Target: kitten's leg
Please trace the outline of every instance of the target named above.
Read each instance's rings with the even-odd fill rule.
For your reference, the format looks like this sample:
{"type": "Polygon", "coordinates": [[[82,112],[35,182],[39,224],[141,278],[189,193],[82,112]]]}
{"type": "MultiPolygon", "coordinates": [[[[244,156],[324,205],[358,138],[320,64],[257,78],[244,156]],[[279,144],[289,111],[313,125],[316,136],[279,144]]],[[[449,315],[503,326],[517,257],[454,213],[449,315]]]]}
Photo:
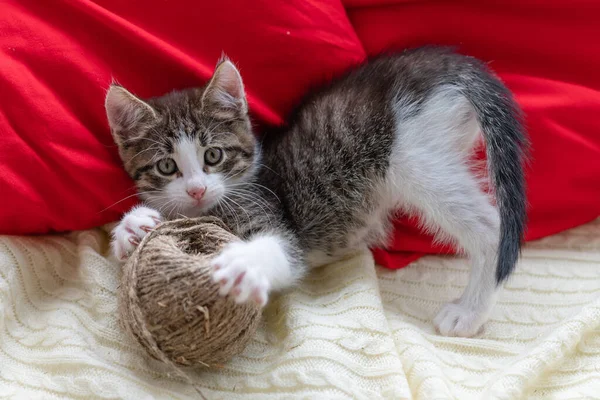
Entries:
{"type": "Polygon", "coordinates": [[[144,236],[161,222],[161,216],[159,212],[151,208],[143,206],[138,206],[126,213],[118,225],[114,229],[112,233],[113,239],[111,245],[114,256],[121,261],[125,261],[135,249],[144,236]]]}
{"type": "Polygon", "coordinates": [[[263,307],[267,302],[269,293],[290,287],[301,278],[305,270],[300,251],[289,234],[283,232],[258,234],[247,241],[231,243],[213,260],[213,281],[220,283],[220,295],[232,295],[236,302],[241,303],[252,300],[263,307]]]}
{"type": "Polygon", "coordinates": [[[434,232],[440,230],[441,237],[450,239],[466,252],[472,263],[468,285],[460,298],[444,306],[433,321],[440,334],[455,336],[471,336],[478,333],[495,301],[497,286],[495,276],[499,235],[499,218],[497,210],[491,205],[488,198],[479,188],[476,180],[463,165],[446,165],[442,170],[433,172],[422,169],[411,179],[402,181],[403,197],[406,206],[418,212],[427,228],[434,232]]]}
{"type": "Polygon", "coordinates": [[[477,335],[496,299],[497,285],[495,277],[499,242],[499,214],[486,194],[482,191],[476,178],[469,168],[466,159],[478,128],[469,102],[454,90],[442,91],[431,97],[416,116],[404,117],[399,112],[398,125],[398,146],[393,157],[390,171],[391,187],[401,201],[401,207],[415,211],[420,215],[425,227],[439,234],[442,239],[449,239],[460,247],[469,256],[472,265],[468,284],[460,298],[444,306],[433,321],[437,329],[442,335],[461,336],[477,335]]]}

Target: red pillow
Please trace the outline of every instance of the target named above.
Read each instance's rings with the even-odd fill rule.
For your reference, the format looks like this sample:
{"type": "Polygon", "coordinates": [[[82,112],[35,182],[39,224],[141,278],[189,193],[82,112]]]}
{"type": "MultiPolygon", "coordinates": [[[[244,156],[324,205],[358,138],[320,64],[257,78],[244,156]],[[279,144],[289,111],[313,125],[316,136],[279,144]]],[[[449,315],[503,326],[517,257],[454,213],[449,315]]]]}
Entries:
{"type": "MultiPolygon", "coordinates": [[[[458,51],[490,61],[490,65],[513,91],[526,114],[526,121],[532,143],[531,159],[527,176],[529,208],[528,240],[539,238],[590,221],[600,215],[600,73],[600,46],[600,9],[597,2],[586,0],[510,0],[499,2],[473,0],[445,2],[393,0],[345,0],[350,19],[368,54],[376,54],[385,50],[436,44],[456,46],[458,51]]],[[[385,250],[375,250],[376,261],[390,268],[402,267],[423,253],[443,253],[452,250],[446,246],[432,246],[431,238],[420,233],[413,220],[397,220],[394,243],[385,250]]]]}
{"type": "Polygon", "coordinates": [[[136,201],[135,196],[119,202],[132,193],[132,183],[123,171],[109,132],[103,107],[105,91],[113,78],[140,96],[160,95],[172,89],[204,84],[223,50],[240,66],[245,82],[251,108],[259,121],[280,124],[281,117],[311,84],[325,80],[364,59],[365,54],[338,0],[307,2],[303,0],[241,2],[233,0],[207,1],[186,0],[163,2],[145,0],[131,1],[114,0],[70,1],[8,0],[0,4],[0,129],[2,136],[0,143],[0,192],[3,200],[0,209],[0,234],[29,234],[90,228],[116,219],[136,201]]]}
{"type": "MultiPolygon", "coordinates": [[[[109,133],[103,109],[104,94],[112,77],[141,96],[159,95],[171,89],[203,84],[223,50],[241,66],[253,111],[259,122],[277,123],[309,86],[325,80],[364,59],[365,53],[354,28],[369,54],[432,43],[456,45],[460,51],[488,60],[513,91],[525,110],[533,144],[532,161],[528,171],[530,209],[528,239],[538,238],[589,221],[600,214],[600,82],[600,56],[596,42],[600,34],[600,8],[589,0],[510,0],[501,4],[471,0],[450,3],[406,0],[345,0],[354,30],[338,0],[307,2],[302,0],[238,2],[231,0],[216,2],[184,0],[169,3],[149,1],[44,2],[35,0],[10,0],[0,5],[0,128],[3,136],[0,142],[0,194],[0,233],[38,233],[89,228],[116,219],[136,201],[134,197],[118,202],[131,193],[132,184],[123,171],[109,133]]],[[[431,239],[417,231],[409,221],[398,221],[393,246],[375,252],[378,261],[389,267],[401,267],[424,252],[444,252],[452,249],[431,246],[431,239]]]]}

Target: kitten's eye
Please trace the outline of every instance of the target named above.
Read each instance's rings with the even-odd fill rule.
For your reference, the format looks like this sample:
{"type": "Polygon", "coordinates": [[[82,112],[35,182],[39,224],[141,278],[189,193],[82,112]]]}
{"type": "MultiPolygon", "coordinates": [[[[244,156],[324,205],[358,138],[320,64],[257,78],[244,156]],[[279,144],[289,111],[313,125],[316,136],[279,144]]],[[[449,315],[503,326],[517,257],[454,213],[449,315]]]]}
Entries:
{"type": "Polygon", "coordinates": [[[213,166],[217,164],[221,161],[222,157],[222,150],[219,148],[210,148],[208,149],[207,149],[204,155],[205,163],[210,166],[213,166]]]}
{"type": "Polygon", "coordinates": [[[177,172],[178,170],[176,162],[171,158],[166,158],[159,160],[156,165],[159,172],[164,175],[171,175],[177,172]]]}

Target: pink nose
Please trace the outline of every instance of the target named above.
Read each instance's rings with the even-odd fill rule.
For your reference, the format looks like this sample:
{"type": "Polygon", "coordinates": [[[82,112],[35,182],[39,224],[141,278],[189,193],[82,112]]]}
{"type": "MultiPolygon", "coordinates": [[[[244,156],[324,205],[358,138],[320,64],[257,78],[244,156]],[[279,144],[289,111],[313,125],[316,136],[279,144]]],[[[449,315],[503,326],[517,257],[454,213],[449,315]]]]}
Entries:
{"type": "Polygon", "coordinates": [[[201,187],[203,188],[196,188],[187,190],[188,195],[193,198],[197,200],[201,200],[205,193],[206,189],[207,188],[201,187]]]}

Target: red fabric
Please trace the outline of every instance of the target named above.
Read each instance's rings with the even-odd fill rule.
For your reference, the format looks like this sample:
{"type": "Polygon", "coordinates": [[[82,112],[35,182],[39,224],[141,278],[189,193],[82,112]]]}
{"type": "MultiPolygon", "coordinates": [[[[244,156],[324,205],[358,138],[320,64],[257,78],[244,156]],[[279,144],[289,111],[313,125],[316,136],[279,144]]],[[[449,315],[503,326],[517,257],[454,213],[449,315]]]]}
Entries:
{"type": "MultiPolygon", "coordinates": [[[[308,1],[304,0],[239,2],[234,0],[165,2],[154,0],[58,0],[51,2],[32,0],[6,0],[0,3],[0,150],[0,234],[27,234],[90,228],[116,219],[136,201],[134,197],[118,202],[132,193],[131,182],[122,170],[106,122],[103,107],[104,92],[113,78],[141,96],[159,95],[171,89],[203,84],[223,50],[241,67],[256,123],[277,123],[309,86],[327,79],[364,59],[366,54],[427,44],[457,45],[459,51],[492,61],[492,67],[515,93],[525,111],[533,143],[532,161],[528,169],[530,212],[528,239],[538,238],[589,221],[600,214],[600,96],[600,50],[596,40],[600,35],[600,4],[594,0],[508,0],[499,4],[470,0],[448,2],[416,0],[332,0],[308,1]]],[[[430,238],[420,233],[410,221],[398,220],[393,243],[388,249],[374,251],[377,261],[390,268],[401,267],[424,253],[452,251],[448,248],[432,247],[430,238]]]]}
{"type": "Polygon", "coordinates": [[[279,1],[257,0],[245,3],[233,0],[206,1],[186,0],[168,2],[152,0],[54,0],[5,0],[0,2],[0,145],[0,234],[29,234],[90,228],[117,219],[137,201],[134,197],[118,202],[132,193],[132,183],[123,171],[108,128],[103,106],[105,92],[113,78],[140,96],[160,95],[172,89],[203,84],[210,76],[223,50],[240,66],[248,93],[250,106],[258,122],[276,124],[310,84],[326,80],[365,58],[364,51],[346,17],[343,6],[336,0],[309,2],[303,0],[279,1]]]}

